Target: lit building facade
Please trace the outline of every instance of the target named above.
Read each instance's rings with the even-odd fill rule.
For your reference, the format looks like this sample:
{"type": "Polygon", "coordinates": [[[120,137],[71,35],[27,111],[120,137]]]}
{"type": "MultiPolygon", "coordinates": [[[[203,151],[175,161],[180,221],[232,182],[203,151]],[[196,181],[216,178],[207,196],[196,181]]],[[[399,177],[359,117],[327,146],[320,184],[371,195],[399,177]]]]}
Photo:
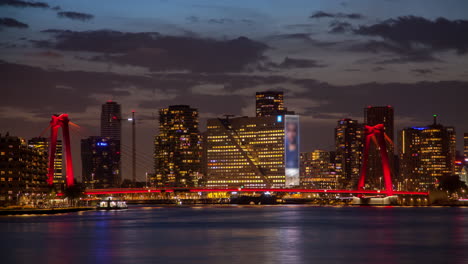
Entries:
{"type": "Polygon", "coordinates": [[[265,91],[261,92],[256,92],[256,117],[269,116],[275,116],[285,114],[295,114],[292,112],[288,112],[284,105],[284,96],[282,91],[265,91]]]}
{"type": "Polygon", "coordinates": [[[337,185],[337,175],[335,171],[334,161],[334,157],[333,153],[327,151],[321,150],[316,150],[312,152],[302,152],[300,156],[301,164],[300,162],[301,187],[305,188],[316,189],[335,189],[337,185]]]}
{"type": "MultiPolygon", "coordinates": [[[[364,109],[364,125],[374,126],[380,124],[384,125],[385,132],[392,142],[394,142],[394,108],[391,106],[369,106],[364,109]]],[[[381,163],[381,158],[379,150],[376,144],[372,144],[369,150],[368,163],[368,167],[366,183],[366,187],[370,189],[381,189],[381,185],[383,177],[383,171],[381,163]]],[[[395,178],[394,146],[393,143],[387,145],[389,160],[392,172],[392,177],[395,178]]]]}
{"type": "Polygon", "coordinates": [[[92,136],[81,140],[81,150],[82,168],[83,182],[90,188],[113,188],[120,187],[121,180],[120,163],[120,141],[105,137],[92,136]]]}
{"type": "Polygon", "coordinates": [[[467,166],[468,164],[468,133],[464,133],[464,161],[467,166]]]}
{"type": "Polygon", "coordinates": [[[455,152],[456,135],[453,127],[447,127],[437,124],[436,119],[432,125],[425,127],[416,127],[406,128],[402,130],[400,138],[400,159],[401,175],[400,180],[402,189],[421,191],[429,190],[434,188],[437,181],[437,177],[445,176],[449,176],[454,174],[455,157],[456,151],[455,152]]]}
{"type": "MultiPolygon", "coordinates": [[[[65,183],[64,173],[63,150],[62,140],[57,140],[56,151],[54,163],[54,181],[53,179],[54,184],[58,189],[62,189],[65,183]]],[[[45,153],[47,159],[48,159],[49,147],[49,139],[42,137],[36,137],[29,140],[28,139],[28,143],[29,147],[35,148],[44,153],[45,153]]]]}
{"type": "Polygon", "coordinates": [[[356,189],[360,174],[363,146],[363,128],[361,124],[359,124],[357,120],[347,119],[343,119],[338,121],[335,131],[335,150],[336,148],[335,167],[336,173],[338,180],[338,187],[341,189],[356,189]]]}
{"type": "Polygon", "coordinates": [[[4,136],[0,135],[0,205],[10,205],[30,203],[34,203],[44,198],[49,190],[47,183],[47,154],[38,149],[29,147],[24,139],[7,134],[4,136]]]}
{"type": "Polygon", "coordinates": [[[202,168],[201,163],[202,155],[201,136],[199,129],[198,110],[187,105],[174,105],[159,110],[159,133],[155,138],[155,151],[154,155],[155,163],[155,176],[151,179],[153,185],[161,187],[163,186],[180,187],[189,187],[198,186],[198,182],[201,177],[202,168]]]}
{"type": "Polygon", "coordinates": [[[292,164],[291,169],[297,164],[297,184],[293,177],[289,185],[299,184],[299,142],[296,141],[297,158],[292,154],[291,159],[287,158],[285,152],[286,131],[294,126],[287,128],[285,124],[287,117],[297,123],[294,127],[296,131],[290,135],[298,136],[298,115],[293,118],[287,116],[279,115],[277,116],[243,117],[227,119],[217,118],[207,120],[206,148],[207,164],[206,186],[213,188],[268,188],[283,187],[287,186],[286,171],[287,163],[292,164]]]}

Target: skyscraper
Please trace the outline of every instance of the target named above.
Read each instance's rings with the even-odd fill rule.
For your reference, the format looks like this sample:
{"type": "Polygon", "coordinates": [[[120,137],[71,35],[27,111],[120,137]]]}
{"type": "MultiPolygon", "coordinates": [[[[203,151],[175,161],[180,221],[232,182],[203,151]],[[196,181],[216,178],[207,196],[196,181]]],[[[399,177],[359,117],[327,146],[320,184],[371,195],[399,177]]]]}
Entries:
{"type": "Polygon", "coordinates": [[[187,187],[198,185],[198,181],[201,176],[201,158],[202,154],[201,143],[201,136],[199,131],[198,110],[187,105],[174,105],[159,110],[159,133],[155,138],[155,152],[154,156],[155,162],[155,176],[152,180],[156,186],[164,186],[187,187]]]}
{"type": "Polygon", "coordinates": [[[207,170],[206,183],[207,187],[218,188],[237,187],[254,188],[279,187],[297,186],[300,184],[299,177],[299,123],[298,116],[280,116],[224,118],[208,119],[207,124],[206,146],[207,150],[207,170]]]}
{"type": "Polygon", "coordinates": [[[400,180],[402,189],[423,191],[433,189],[438,178],[436,177],[449,176],[454,174],[455,153],[455,143],[456,137],[454,127],[446,127],[438,124],[434,118],[434,124],[424,127],[412,127],[403,129],[400,138],[400,157],[401,175],[400,180]]]}
{"type": "Polygon", "coordinates": [[[335,189],[337,184],[337,175],[334,168],[334,155],[330,152],[322,150],[315,150],[312,152],[302,152],[300,156],[301,161],[300,168],[301,182],[301,186],[305,188],[322,189],[335,189]]]}
{"type": "Polygon", "coordinates": [[[346,189],[355,189],[360,175],[361,164],[363,145],[363,129],[361,124],[359,124],[357,120],[347,119],[338,120],[337,126],[335,129],[335,143],[336,151],[335,166],[339,188],[346,189]]]}
{"type": "Polygon", "coordinates": [[[287,109],[284,107],[283,92],[281,91],[265,91],[261,92],[256,92],[256,116],[258,117],[265,116],[269,116],[285,114],[287,113],[287,109]]]}
{"type": "Polygon", "coordinates": [[[121,180],[120,165],[120,152],[119,141],[106,137],[91,136],[91,137],[81,140],[81,148],[82,168],[83,182],[90,188],[105,188],[120,187],[121,180]]]}
{"type": "MultiPolygon", "coordinates": [[[[369,106],[364,109],[364,121],[365,125],[372,126],[379,124],[383,124],[384,126],[385,132],[393,143],[394,141],[394,111],[393,107],[389,106],[369,106]]],[[[368,163],[367,182],[367,187],[371,189],[380,189],[383,173],[380,154],[378,149],[375,144],[371,144],[369,151],[368,163]]],[[[395,176],[394,147],[392,143],[387,146],[388,150],[389,161],[392,171],[392,175],[395,179],[395,176]]]]}
{"type": "MultiPolygon", "coordinates": [[[[56,151],[54,163],[54,185],[61,188],[65,183],[65,179],[63,173],[63,146],[61,140],[57,140],[56,151]]],[[[41,137],[36,137],[29,140],[28,139],[28,143],[29,147],[35,148],[44,153],[48,160],[49,146],[49,142],[47,138],[41,137]]]]}
{"type": "Polygon", "coordinates": [[[107,137],[116,140],[121,140],[121,105],[113,101],[109,100],[104,104],[102,105],[101,118],[101,137],[107,137]]]}
{"type": "MultiPolygon", "coordinates": [[[[103,162],[107,163],[112,164],[112,168],[108,168],[111,172],[106,172],[102,171],[101,174],[115,174],[104,182],[101,180],[101,186],[118,186],[120,183],[122,175],[121,164],[121,122],[122,118],[121,111],[121,105],[116,102],[110,100],[102,105],[101,118],[101,137],[108,141],[112,147],[111,152],[112,150],[112,155],[106,158],[103,162]],[[107,160],[112,157],[115,160],[107,160]]],[[[93,139],[90,139],[88,148],[91,149],[94,147],[91,147],[93,141],[105,140],[97,138],[93,139]]],[[[99,148],[99,150],[103,150],[105,148],[99,148]]],[[[106,175],[101,177],[107,177],[106,175]]]]}

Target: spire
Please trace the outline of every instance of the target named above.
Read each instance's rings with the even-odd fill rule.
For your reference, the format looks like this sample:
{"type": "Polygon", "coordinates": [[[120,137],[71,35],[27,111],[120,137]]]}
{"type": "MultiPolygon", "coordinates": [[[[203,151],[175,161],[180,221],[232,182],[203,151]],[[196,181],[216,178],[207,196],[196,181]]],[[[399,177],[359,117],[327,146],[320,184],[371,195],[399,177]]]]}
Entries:
{"type": "Polygon", "coordinates": [[[437,119],[438,115],[436,114],[433,115],[433,121],[434,119],[433,124],[433,125],[437,125],[437,119]]]}

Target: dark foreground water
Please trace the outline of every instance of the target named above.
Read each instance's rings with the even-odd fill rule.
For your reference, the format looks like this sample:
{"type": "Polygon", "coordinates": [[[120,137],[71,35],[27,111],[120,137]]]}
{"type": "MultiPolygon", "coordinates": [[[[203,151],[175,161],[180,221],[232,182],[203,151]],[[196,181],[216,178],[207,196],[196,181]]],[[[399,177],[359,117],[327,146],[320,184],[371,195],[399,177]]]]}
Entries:
{"type": "Polygon", "coordinates": [[[322,207],[300,206],[256,206],[250,207],[232,206],[174,207],[155,207],[133,207],[124,211],[92,211],[60,215],[40,216],[0,217],[0,263],[43,263],[60,264],[83,263],[245,263],[370,263],[376,264],[397,263],[468,263],[468,208],[430,207],[423,208],[409,207],[322,207]]]}

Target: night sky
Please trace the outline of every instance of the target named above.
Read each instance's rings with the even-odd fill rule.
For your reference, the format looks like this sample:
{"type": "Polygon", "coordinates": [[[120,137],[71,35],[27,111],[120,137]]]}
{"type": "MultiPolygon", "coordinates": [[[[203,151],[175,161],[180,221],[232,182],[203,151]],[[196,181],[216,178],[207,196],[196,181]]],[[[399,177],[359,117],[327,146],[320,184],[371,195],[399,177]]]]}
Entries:
{"type": "MultiPolygon", "coordinates": [[[[133,110],[137,111],[138,129],[139,177],[152,168],[153,137],[157,132],[157,109],[173,104],[188,104],[200,110],[201,130],[205,131],[205,120],[227,114],[254,116],[255,92],[265,90],[284,90],[286,107],[301,115],[302,152],[317,149],[334,150],[334,128],[338,119],[345,118],[363,120],[363,108],[369,105],[392,105],[395,109],[395,125],[398,130],[404,127],[426,125],[432,122],[432,114],[438,114],[442,124],[456,127],[460,151],[463,132],[468,132],[466,100],[468,89],[468,1],[415,0],[297,1],[211,1],[166,0],[124,1],[71,0],[31,2],[15,0],[0,0],[0,78],[1,82],[0,131],[27,138],[38,136],[47,126],[52,113],[68,113],[73,121],[81,126],[81,132],[73,134],[76,173],[80,174],[79,139],[84,136],[99,135],[100,106],[107,100],[114,100],[122,104],[124,118],[133,110]]],[[[123,143],[124,147],[124,177],[129,179],[130,124],[124,123],[123,143]]]]}

